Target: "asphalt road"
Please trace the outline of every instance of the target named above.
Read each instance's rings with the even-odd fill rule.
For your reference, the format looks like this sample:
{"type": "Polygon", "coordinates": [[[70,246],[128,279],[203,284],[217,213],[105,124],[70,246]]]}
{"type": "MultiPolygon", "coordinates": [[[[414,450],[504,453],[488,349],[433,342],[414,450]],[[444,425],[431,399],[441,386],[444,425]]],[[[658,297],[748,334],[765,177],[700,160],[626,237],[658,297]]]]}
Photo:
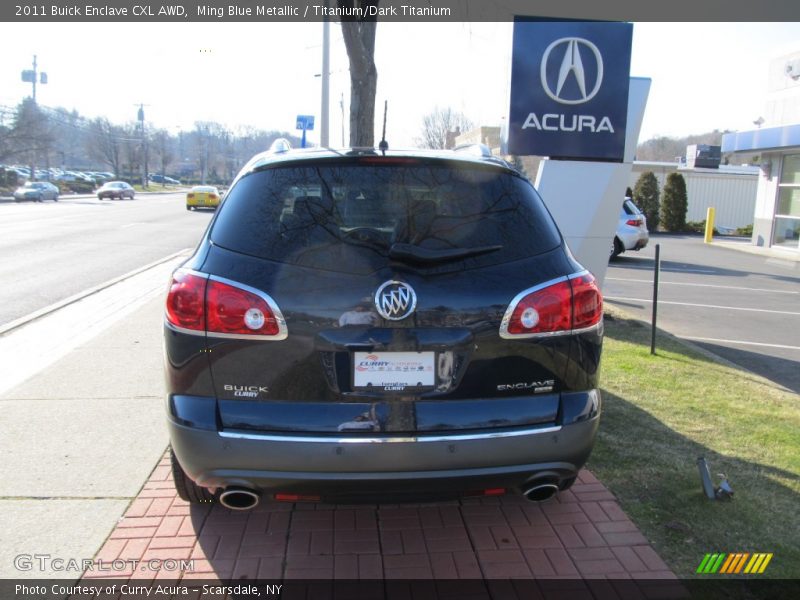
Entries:
{"type": "Polygon", "coordinates": [[[183,194],[150,195],[138,194],[135,200],[100,201],[95,198],[62,198],[57,202],[31,203],[0,203],[0,282],[0,326],[11,321],[181,250],[195,247],[213,213],[202,211],[186,211],[183,194]]]}
{"type": "Polygon", "coordinates": [[[624,254],[610,264],[604,289],[605,301],[623,308],[650,322],[652,307],[652,287],[655,244],[660,244],[661,264],[658,313],[658,326],[674,334],[689,340],[747,369],[800,393],[800,262],[751,254],[703,243],[702,236],[652,235],[650,245],[641,251],[624,254]]]}

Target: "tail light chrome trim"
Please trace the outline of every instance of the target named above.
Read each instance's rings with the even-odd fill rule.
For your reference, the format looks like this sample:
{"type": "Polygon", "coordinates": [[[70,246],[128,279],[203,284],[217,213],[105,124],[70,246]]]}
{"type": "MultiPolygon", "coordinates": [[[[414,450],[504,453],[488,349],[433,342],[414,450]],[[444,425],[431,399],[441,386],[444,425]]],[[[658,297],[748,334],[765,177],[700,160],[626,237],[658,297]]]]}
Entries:
{"type": "MultiPolygon", "coordinates": [[[[285,340],[288,336],[288,330],[285,319],[277,304],[271,296],[256,288],[228,279],[189,269],[179,269],[180,272],[210,281],[215,281],[250,293],[257,296],[266,303],[272,313],[279,331],[273,335],[226,333],[208,331],[206,315],[206,326],[202,329],[190,329],[176,325],[165,316],[165,326],[173,331],[196,336],[206,336],[212,338],[272,341],[278,341],[285,340]]],[[[206,294],[207,288],[203,295],[203,308],[205,314],[208,309],[206,294]]]]}
{"type": "Polygon", "coordinates": [[[603,325],[603,319],[601,315],[599,322],[587,327],[577,329],[573,328],[549,332],[521,333],[509,333],[509,324],[517,306],[523,299],[529,295],[554,285],[592,274],[587,270],[583,270],[569,275],[552,279],[522,291],[513,298],[503,316],[499,331],[500,338],[514,340],[536,338],[546,338],[584,333],[602,329],[603,325]]]}

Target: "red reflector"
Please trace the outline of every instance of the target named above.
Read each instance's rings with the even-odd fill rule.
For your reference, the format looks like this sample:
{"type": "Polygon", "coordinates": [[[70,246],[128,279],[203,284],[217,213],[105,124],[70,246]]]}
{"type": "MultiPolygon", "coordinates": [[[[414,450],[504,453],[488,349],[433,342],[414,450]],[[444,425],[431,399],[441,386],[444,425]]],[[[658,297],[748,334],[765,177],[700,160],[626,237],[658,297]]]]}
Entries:
{"type": "Polygon", "coordinates": [[[214,333],[276,336],[280,331],[278,323],[272,310],[268,304],[261,296],[243,289],[219,281],[209,280],[207,295],[207,330],[214,333]]]}
{"type": "Polygon", "coordinates": [[[318,502],[321,500],[320,496],[310,495],[283,494],[282,494],[274,494],[274,499],[277,501],[289,502],[306,501],[318,502]]]}
{"type": "Polygon", "coordinates": [[[505,488],[489,488],[491,489],[486,489],[483,491],[483,495],[486,496],[496,496],[503,495],[507,492],[505,488]]]}
{"type": "Polygon", "coordinates": [[[207,279],[179,270],[174,273],[168,294],[166,308],[168,322],[182,328],[201,331],[205,329],[204,300],[207,279]]]}
{"type": "Polygon", "coordinates": [[[626,224],[630,226],[638,226],[642,225],[642,221],[639,219],[630,219],[626,221],[626,224]]]}

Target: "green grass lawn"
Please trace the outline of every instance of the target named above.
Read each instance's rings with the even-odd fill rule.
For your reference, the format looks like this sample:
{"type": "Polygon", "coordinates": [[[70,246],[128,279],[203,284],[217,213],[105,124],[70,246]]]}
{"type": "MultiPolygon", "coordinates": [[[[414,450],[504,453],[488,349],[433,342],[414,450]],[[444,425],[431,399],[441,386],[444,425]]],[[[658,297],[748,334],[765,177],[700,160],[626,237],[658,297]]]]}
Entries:
{"type": "Polygon", "coordinates": [[[800,397],[754,375],[715,362],[668,335],[660,335],[656,357],[650,355],[650,329],[612,309],[607,315],[601,382],[604,394],[604,409],[597,443],[588,466],[617,497],[621,505],[679,577],[692,577],[706,552],[774,552],[764,577],[800,578],[800,397]],[[702,455],[708,460],[715,485],[725,472],[736,494],[732,502],[709,501],[703,493],[695,460],[702,455]]]}

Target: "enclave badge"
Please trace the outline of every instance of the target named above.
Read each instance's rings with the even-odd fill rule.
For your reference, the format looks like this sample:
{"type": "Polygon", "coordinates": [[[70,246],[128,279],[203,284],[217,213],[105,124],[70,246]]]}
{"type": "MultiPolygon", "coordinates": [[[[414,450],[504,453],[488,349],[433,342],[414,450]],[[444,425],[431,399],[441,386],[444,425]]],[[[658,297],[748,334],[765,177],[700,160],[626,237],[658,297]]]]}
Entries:
{"type": "Polygon", "coordinates": [[[417,301],[416,295],[413,289],[407,284],[393,279],[382,284],[376,292],[374,300],[377,311],[383,318],[396,321],[403,319],[410,315],[415,310],[417,301]]]}

